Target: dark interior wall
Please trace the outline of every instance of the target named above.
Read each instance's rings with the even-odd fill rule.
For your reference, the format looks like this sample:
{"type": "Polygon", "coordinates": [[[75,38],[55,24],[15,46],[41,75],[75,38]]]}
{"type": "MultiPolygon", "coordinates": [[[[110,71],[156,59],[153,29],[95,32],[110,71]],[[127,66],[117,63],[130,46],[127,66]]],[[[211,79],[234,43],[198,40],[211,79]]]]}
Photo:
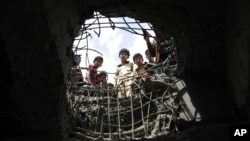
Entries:
{"type": "Polygon", "coordinates": [[[198,0],[173,1],[175,0],[163,1],[138,0],[136,1],[118,1],[80,0],[76,1],[58,0],[54,1],[46,0],[30,0],[20,1],[16,0],[0,5],[0,31],[1,61],[6,63],[2,68],[1,91],[0,99],[2,99],[0,106],[1,126],[1,139],[8,140],[47,140],[52,139],[56,141],[67,140],[68,120],[68,109],[65,95],[67,78],[70,68],[72,51],[71,50],[73,39],[80,27],[80,19],[84,20],[95,10],[105,13],[111,9],[117,9],[118,5],[124,8],[130,8],[134,6],[135,11],[129,11],[121,13],[114,13],[109,16],[123,16],[124,14],[142,21],[147,21],[160,26],[163,31],[174,36],[177,40],[178,64],[179,62],[178,75],[185,80],[188,91],[194,104],[205,119],[220,120],[228,119],[228,121],[236,120],[234,118],[249,120],[249,38],[249,2],[245,0],[238,2],[230,1],[209,1],[201,2],[198,0]],[[141,12],[142,3],[147,10],[141,12]],[[231,103],[235,102],[235,106],[231,103]]]}
{"type": "Polygon", "coordinates": [[[250,8],[250,2],[246,0],[240,1],[235,1],[231,0],[226,4],[228,5],[227,10],[227,40],[226,57],[225,57],[227,65],[228,75],[227,75],[229,83],[230,84],[228,88],[233,95],[233,100],[239,120],[243,121],[245,120],[250,121],[250,91],[249,82],[250,78],[249,75],[250,69],[249,71],[250,38],[250,8]]]}
{"type": "Polygon", "coordinates": [[[73,40],[75,35],[78,31],[80,26],[80,15],[75,1],[64,1],[36,0],[34,1],[27,0],[23,1],[10,1],[5,4],[1,4],[0,8],[1,26],[0,30],[1,36],[1,59],[6,65],[3,64],[3,81],[1,78],[1,88],[5,88],[0,97],[2,98],[0,114],[3,120],[1,120],[1,136],[8,140],[47,140],[51,139],[58,140],[62,140],[67,137],[69,113],[67,108],[66,89],[67,76],[70,70],[72,50],[71,49],[73,40]]]}

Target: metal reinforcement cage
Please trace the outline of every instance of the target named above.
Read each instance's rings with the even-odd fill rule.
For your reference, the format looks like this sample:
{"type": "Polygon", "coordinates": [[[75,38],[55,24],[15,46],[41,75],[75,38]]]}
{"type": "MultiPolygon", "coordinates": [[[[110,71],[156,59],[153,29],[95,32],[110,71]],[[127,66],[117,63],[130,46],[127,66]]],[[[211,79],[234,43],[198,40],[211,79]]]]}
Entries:
{"type": "MultiPolygon", "coordinates": [[[[131,96],[121,98],[117,96],[118,89],[114,88],[114,91],[110,91],[109,87],[105,88],[99,85],[91,85],[84,82],[77,82],[73,81],[76,76],[72,75],[70,80],[68,83],[67,93],[71,109],[72,118],[70,128],[70,135],[81,140],[130,140],[146,138],[153,138],[160,135],[166,135],[179,131],[177,124],[180,120],[185,120],[189,121],[193,119],[192,115],[188,109],[185,102],[177,96],[179,90],[176,85],[179,79],[174,73],[178,64],[176,58],[175,50],[174,49],[176,45],[172,45],[173,50],[172,54],[163,62],[153,65],[149,69],[153,70],[163,66],[166,71],[161,74],[154,74],[150,79],[139,79],[137,83],[133,83],[130,87],[133,91],[131,96]],[[170,63],[174,61],[176,63],[170,63]]],[[[89,30],[97,30],[96,34],[100,36],[102,28],[116,28],[128,31],[129,32],[143,36],[142,29],[147,30],[152,30],[151,28],[145,29],[141,26],[141,22],[137,21],[126,21],[126,18],[122,17],[123,21],[115,22],[110,18],[104,16],[97,12],[94,12],[92,23],[84,24],[79,32],[79,36],[74,41],[84,41],[90,37],[89,30]],[[99,19],[105,18],[110,22],[106,23],[102,23],[99,19]],[[137,24],[139,28],[133,28],[130,24],[137,24]],[[94,29],[92,25],[96,25],[94,29]]],[[[86,40],[86,45],[79,48],[79,44],[73,47],[73,51],[76,53],[80,50],[86,50],[98,52],[97,50],[91,50],[86,40]]],[[[84,67],[80,67],[80,69],[87,69],[84,67]]],[[[72,72],[75,70],[72,66],[72,72]]]]}

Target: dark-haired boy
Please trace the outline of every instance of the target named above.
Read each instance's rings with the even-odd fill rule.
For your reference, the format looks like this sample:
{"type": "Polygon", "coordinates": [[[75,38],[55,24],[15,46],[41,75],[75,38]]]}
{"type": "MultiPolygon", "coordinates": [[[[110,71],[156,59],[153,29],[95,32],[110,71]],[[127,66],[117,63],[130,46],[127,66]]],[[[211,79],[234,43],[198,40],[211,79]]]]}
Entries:
{"type": "Polygon", "coordinates": [[[74,55],[73,65],[72,70],[72,75],[73,79],[71,80],[75,83],[78,83],[79,85],[83,85],[78,82],[84,82],[83,76],[82,73],[80,66],[81,59],[81,55],[74,55]]]}
{"type": "Polygon", "coordinates": [[[137,66],[137,69],[135,69],[137,75],[142,78],[148,78],[153,75],[154,71],[152,70],[148,70],[151,68],[147,68],[149,67],[145,65],[147,65],[146,61],[144,64],[143,56],[139,53],[136,53],[133,57],[134,64],[138,65],[137,66]]]}
{"type": "Polygon", "coordinates": [[[119,56],[121,63],[121,64],[116,67],[118,67],[115,73],[114,80],[115,78],[115,87],[118,88],[118,98],[131,96],[132,91],[131,89],[131,85],[133,81],[134,74],[133,72],[134,68],[133,63],[131,63],[128,61],[126,60],[128,59],[130,54],[128,50],[124,48],[119,51],[119,56]]]}
{"type": "Polygon", "coordinates": [[[91,84],[95,84],[96,82],[97,69],[101,66],[102,66],[103,61],[103,57],[99,56],[96,56],[93,61],[93,64],[89,65],[88,69],[87,70],[86,77],[86,81],[91,84]]]}
{"type": "Polygon", "coordinates": [[[97,73],[96,80],[96,84],[105,89],[105,91],[104,95],[107,96],[107,93],[108,91],[110,96],[115,96],[114,86],[113,84],[108,82],[108,73],[105,71],[100,71],[97,73]]]}

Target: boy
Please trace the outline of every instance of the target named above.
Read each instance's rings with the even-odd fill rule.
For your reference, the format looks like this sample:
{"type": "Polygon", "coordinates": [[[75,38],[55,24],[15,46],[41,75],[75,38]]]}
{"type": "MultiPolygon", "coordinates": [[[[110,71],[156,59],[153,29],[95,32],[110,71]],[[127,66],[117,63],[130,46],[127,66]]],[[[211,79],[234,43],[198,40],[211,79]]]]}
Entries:
{"type": "Polygon", "coordinates": [[[173,51],[173,38],[169,36],[165,36],[163,32],[157,27],[155,26],[156,27],[152,27],[155,33],[156,37],[153,41],[152,43],[149,39],[149,37],[146,33],[144,36],[144,40],[146,41],[149,52],[152,57],[156,57],[156,63],[160,63],[164,61],[173,51]]]}
{"type": "Polygon", "coordinates": [[[131,63],[128,61],[126,60],[128,59],[130,54],[128,50],[124,48],[119,51],[119,56],[121,63],[121,64],[116,67],[118,67],[115,73],[114,80],[115,78],[115,87],[118,88],[118,98],[131,96],[132,91],[131,89],[131,85],[133,81],[133,74],[134,76],[133,69],[134,71],[133,63],[131,63]]]}
{"type": "Polygon", "coordinates": [[[77,86],[79,84],[80,86],[80,83],[77,82],[83,82],[83,77],[82,72],[79,65],[80,65],[81,59],[81,55],[74,55],[73,65],[72,70],[73,82],[78,83],[77,86]]]}
{"type": "Polygon", "coordinates": [[[147,62],[143,63],[143,58],[141,54],[140,53],[137,53],[133,56],[133,60],[136,65],[137,65],[137,69],[135,70],[136,72],[139,76],[139,77],[144,78],[148,78],[153,75],[154,71],[152,70],[147,70],[151,68],[149,68],[146,66],[144,66],[148,64],[146,63],[147,62]]]}
{"type": "MultiPolygon", "coordinates": [[[[110,96],[114,96],[114,85],[111,83],[107,82],[108,78],[108,75],[106,71],[101,71],[97,73],[96,80],[96,84],[106,89],[107,90],[109,90],[109,94],[110,96]]],[[[105,96],[107,96],[107,93],[105,93],[105,96]]]]}
{"type": "Polygon", "coordinates": [[[107,73],[106,71],[99,71],[96,76],[96,84],[99,85],[103,86],[107,85],[107,76],[108,78],[107,73]]]}
{"type": "Polygon", "coordinates": [[[95,84],[96,82],[97,69],[102,65],[103,61],[103,57],[99,56],[96,56],[93,61],[93,63],[91,66],[90,64],[87,70],[86,77],[87,82],[91,84],[95,84]]]}

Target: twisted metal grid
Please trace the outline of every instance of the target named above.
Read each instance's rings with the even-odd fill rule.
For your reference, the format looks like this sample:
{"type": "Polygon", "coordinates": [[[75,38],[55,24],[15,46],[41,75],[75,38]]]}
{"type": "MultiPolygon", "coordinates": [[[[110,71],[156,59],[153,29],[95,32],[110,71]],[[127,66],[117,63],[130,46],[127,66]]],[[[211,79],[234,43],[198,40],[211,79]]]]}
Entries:
{"type": "MultiPolygon", "coordinates": [[[[121,21],[114,21],[113,18],[103,16],[102,14],[98,12],[94,12],[93,16],[94,17],[87,20],[90,22],[86,22],[82,25],[80,31],[79,29],[79,34],[75,39],[75,43],[77,44],[73,46],[73,50],[74,54],[78,54],[78,51],[82,50],[86,50],[86,56],[85,56],[87,61],[86,65],[89,64],[88,53],[88,51],[92,51],[99,54],[100,55],[102,55],[102,53],[97,50],[89,48],[88,39],[88,38],[92,38],[92,36],[91,31],[95,31],[93,32],[98,36],[96,37],[100,37],[102,30],[100,29],[109,28],[113,29],[118,29],[126,31],[132,34],[140,35],[144,35],[143,34],[142,30],[146,30],[146,31],[150,32],[153,30],[150,28],[143,28],[145,27],[141,24],[145,24],[149,27],[153,26],[149,23],[145,22],[140,22],[139,20],[129,21],[128,20],[126,17],[120,17],[120,20],[123,20],[121,21]],[[80,43],[84,43],[84,45],[80,47],[80,43]],[[103,22],[104,19],[107,22],[103,22]]],[[[149,34],[150,37],[155,38],[157,38],[154,36],[149,34]]],[[[82,69],[86,69],[86,67],[85,68],[82,69]]]]}
{"type": "MultiPolygon", "coordinates": [[[[115,97],[110,91],[109,88],[104,88],[97,85],[83,85],[78,86],[79,82],[69,82],[67,93],[69,97],[69,101],[71,105],[72,115],[71,134],[77,138],[87,140],[114,140],[131,139],[152,138],[162,134],[166,135],[174,131],[178,131],[177,127],[175,123],[181,111],[190,121],[193,117],[183,103],[175,102],[177,90],[175,84],[177,80],[173,73],[173,67],[169,64],[169,60],[165,61],[157,66],[166,65],[166,69],[171,70],[167,77],[164,75],[154,81],[155,85],[160,85],[160,88],[152,89],[148,91],[142,80],[137,84],[132,85],[133,93],[130,97],[124,98],[115,97]]],[[[121,17],[124,22],[114,22],[110,17],[106,17],[95,11],[91,23],[85,23],[79,31],[79,36],[74,40],[78,42],[76,46],[73,46],[73,51],[76,55],[79,50],[86,50],[87,52],[85,57],[88,58],[88,51],[93,51],[102,55],[99,51],[88,48],[88,38],[93,38],[89,30],[94,30],[94,33],[99,37],[101,34],[101,29],[104,28],[121,29],[137,35],[143,35],[142,29],[149,31],[153,29],[144,29],[141,22],[137,20],[133,21],[126,21],[126,17],[121,17]],[[81,41],[87,42],[84,46],[79,47],[81,41]],[[107,19],[109,22],[101,22],[100,19],[107,19]],[[135,23],[139,28],[131,27],[135,23]]],[[[86,67],[81,67],[81,69],[86,69],[86,67]]],[[[149,35],[153,38],[156,37],[149,35]]]]}

